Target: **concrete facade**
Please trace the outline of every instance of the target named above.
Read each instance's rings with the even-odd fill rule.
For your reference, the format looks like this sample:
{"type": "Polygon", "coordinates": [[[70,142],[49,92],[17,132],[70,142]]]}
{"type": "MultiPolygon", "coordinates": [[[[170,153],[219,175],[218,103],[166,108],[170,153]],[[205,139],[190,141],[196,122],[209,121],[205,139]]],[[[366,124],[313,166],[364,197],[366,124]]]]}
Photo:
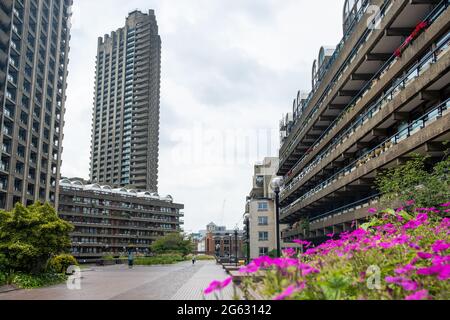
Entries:
{"type": "Polygon", "coordinates": [[[90,179],[95,182],[154,192],[158,190],[159,129],[160,115],[161,40],[158,31],[158,27],[154,11],[150,10],[147,14],[137,11],[131,12],[127,18],[125,27],[98,39],[98,46],[91,151],[91,160],[90,179]]]}
{"type": "Polygon", "coordinates": [[[28,205],[36,201],[49,202],[58,207],[58,186],[60,175],[66,93],[66,83],[70,34],[71,0],[28,1],[10,0],[0,0],[0,157],[0,209],[11,210],[16,203],[28,205]]]}
{"type": "Polygon", "coordinates": [[[308,95],[299,93],[290,116],[284,117],[280,127],[281,132],[280,165],[277,173],[285,178],[281,194],[281,221],[289,225],[282,235],[287,242],[299,237],[321,242],[327,233],[337,234],[355,227],[366,220],[368,216],[367,207],[376,205],[379,195],[374,187],[374,180],[381,171],[404,163],[414,153],[430,155],[430,162],[441,160],[446,148],[443,143],[450,138],[450,13],[448,1],[361,1],[346,2],[343,39],[334,50],[321,50],[313,68],[313,89],[308,95]],[[367,24],[368,9],[371,4],[379,5],[381,17],[377,28],[369,28],[367,24]],[[422,21],[426,25],[410,43],[404,43],[422,21]],[[352,10],[349,4],[355,5],[352,10]]]}
{"type": "Polygon", "coordinates": [[[183,215],[181,210],[185,207],[181,204],[174,203],[171,196],[161,197],[155,194],[122,188],[114,189],[110,186],[103,186],[96,184],[89,184],[77,179],[63,179],[60,183],[60,202],[58,210],[59,216],[73,224],[75,228],[71,235],[72,243],[71,253],[79,259],[87,259],[98,258],[105,254],[111,254],[115,256],[126,255],[130,249],[143,254],[149,253],[149,248],[153,241],[168,234],[182,232],[183,215]]]}

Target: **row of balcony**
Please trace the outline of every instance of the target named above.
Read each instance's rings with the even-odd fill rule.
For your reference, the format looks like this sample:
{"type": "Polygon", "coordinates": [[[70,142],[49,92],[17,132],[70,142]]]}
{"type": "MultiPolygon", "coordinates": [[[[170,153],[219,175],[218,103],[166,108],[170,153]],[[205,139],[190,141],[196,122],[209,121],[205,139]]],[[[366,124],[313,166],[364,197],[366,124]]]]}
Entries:
{"type": "MultiPolygon", "coordinates": [[[[280,173],[284,173],[286,169],[283,165],[284,160],[286,159],[287,155],[291,154],[293,147],[298,145],[300,139],[307,130],[310,130],[309,125],[311,121],[316,120],[319,110],[323,110],[322,105],[326,98],[334,93],[334,87],[343,80],[343,75],[350,66],[355,67],[355,58],[362,51],[367,50],[367,44],[371,35],[374,34],[374,30],[367,29],[345,61],[341,68],[337,71],[333,79],[328,84],[317,104],[309,111],[306,117],[306,113],[301,116],[302,124],[296,123],[293,134],[288,140],[290,142],[283,146],[280,153],[281,162],[280,173]]],[[[340,114],[344,114],[364,93],[375,77],[381,75],[378,71],[372,78],[361,78],[361,80],[368,80],[363,88],[356,93],[348,94],[352,99],[350,103],[345,105],[345,107],[340,114]]],[[[425,18],[431,25],[445,12],[448,6],[448,1],[445,0],[433,9],[425,18]]],[[[394,54],[389,54],[382,58],[381,55],[371,54],[364,56],[368,59],[378,60],[387,66],[395,59],[394,54]]],[[[397,42],[403,41],[401,37],[391,37],[397,42]]],[[[389,10],[392,6],[388,6],[385,13],[382,10],[382,16],[386,15],[389,10]]],[[[387,33],[383,35],[385,39],[393,33],[391,29],[391,34],[387,33]]],[[[422,10],[417,12],[426,12],[422,5],[422,10]]],[[[416,3],[411,3],[411,5],[419,5],[416,3]]],[[[379,31],[376,36],[379,36],[379,31]]],[[[335,116],[331,118],[337,118],[335,116]]]]}
{"type": "Polygon", "coordinates": [[[347,176],[360,167],[390,151],[389,150],[423,129],[428,127],[448,113],[450,109],[450,99],[447,100],[434,108],[429,112],[413,122],[403,129],[398,132],[393,136],[386,139],[376,147],[365,153],[357,159],[334,175],[321,183],[281,210],[281,214],[285,217],[292,213],[294,207],[323,190],[334,184],[341,179],[347,176]]]}
{"type": "MultiPolygon", "coordinates": [[[[301,173],[293,178],[291,182],[284,187],[281,193],[282,199],[302,181],[308,174],[338,148],[372,118],[401,92],[417,79],[435,63],[445,55],[450,49],[450,31],[437,43],[437,46],[433,45],[420,61],[408,70],[403,77],[394,81],[392,86],[388,89],[368,108],[366,112],[362,114],[345,130],[341,134],[337,135],[327,148],[314,158],[310,164],[303,169],[301,173]]],[[[339,117],[330,127],[318,140],[314,145],[311,152],[320,147],[323,142],[330,136],[335,128],[343,121],[343,117],[339,117]]],[[[295,173],[305,161],[309,154],[305,154],[293,168],[291,172],[295,173]]]]}

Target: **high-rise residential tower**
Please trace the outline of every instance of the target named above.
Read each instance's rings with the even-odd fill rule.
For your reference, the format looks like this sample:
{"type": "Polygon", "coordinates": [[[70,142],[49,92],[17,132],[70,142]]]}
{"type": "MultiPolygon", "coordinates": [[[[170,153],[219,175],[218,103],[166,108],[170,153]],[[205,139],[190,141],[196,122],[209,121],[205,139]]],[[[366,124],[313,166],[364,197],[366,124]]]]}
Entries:
{"type": "Polygon", "coordinates": [[[150,10],[147,14],[137,11],[131,12],[127,18],[125,26],[114,32],[99,39],[98,46],[92,134],[91,157],[91,167],[90,174],[92,182],[108,184],[156,192],[158,172],[160,93],[161,43],[154,11],[150,10]]]}
{"type": "Polygon", "coordinates": [[[9,210],[18,202],[29,204],[37,200],[50,202],[57,206],[61,159],[65,105],[65,98],[70,32],[70,21],[72,0],[0,0],[0,157],[0,208],[9,210]]]}

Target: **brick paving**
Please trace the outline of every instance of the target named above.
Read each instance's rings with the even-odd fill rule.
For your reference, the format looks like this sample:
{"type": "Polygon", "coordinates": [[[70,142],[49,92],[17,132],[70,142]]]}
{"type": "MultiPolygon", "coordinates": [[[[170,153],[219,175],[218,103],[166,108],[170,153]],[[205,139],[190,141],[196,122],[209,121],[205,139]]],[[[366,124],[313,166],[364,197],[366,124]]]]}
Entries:
{"type": "MultiPolygon", "coordinates": [[[[215,299],[214,295],[205,298],[202,292],[212,280],[223,280],[228,277],[221,266],[212,261],[198,261],[194,267],[190,261],[168,266],[137,266],[130,270],[125,265],[104,267],[95,267],[82,273],[81,290],[70,290],[63,284],[46,288],[30,290],[21,290],[4,293],[0,293],[0,300],[204,300],[215,299]]],[[[230,286],[223,294],[224,299],[232,299],[234,289],[230,286]]]]}

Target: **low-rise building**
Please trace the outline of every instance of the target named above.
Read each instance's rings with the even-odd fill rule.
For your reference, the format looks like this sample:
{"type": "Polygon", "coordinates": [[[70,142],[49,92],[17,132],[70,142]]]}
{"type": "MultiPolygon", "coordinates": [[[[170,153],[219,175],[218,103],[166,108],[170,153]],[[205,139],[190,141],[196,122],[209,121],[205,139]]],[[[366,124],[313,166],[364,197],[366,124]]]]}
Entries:
{"type": "Polygon", "coordinates": [[[149,252],[149,248],[153,241],[170,233],[181,233],[184,222],[181,218],[185,215],[181,211],[185,205],[174,203],[171,196],[161,197],[157,193],[139,192],[122,188],[114,189],[109,186],[103,186],[96,184],[89,184],[79,179],[62,179],[60,183],[60,195],[58,211],[60,217],[74,225],[75,229],[71,234],[72,245],[71,252],[78,259],[98,258],[106,254],[117,256],[125,254],[131,249],[139,253],[145,254],[149,252]]]}
{"type": "Polygon", "coordinates": [[[218,226],[214,223],[210,223],[207,227],[207,231],[205,241],[205,250],[207,255],[213,255],[217,257],[224,258],[235,257],[237,253],[237,258],[241,258],[245,257],[245,249],[244,245],[245,235],[243,230],[229,230],[224,226],[218,226]]]}
{"type": "MultiPolygon", "coordinates": [[[[261,256],[267,255],[277,249],[276,219],[275,194],[271,187],[271,181],[275,178],[279,162],[277,157],[268,157],[261,163],[254,165],[253,187],[247,199],[245,214],[248,220],[246,224],[246,240],[250,247],[250,259],[254,259],[261,256]]],[[[281,248],[291,247],[295,247],[295,244],[280,242],[281,248]]],[[[286,227],[281,225],[279,231],[286,227]]]]}

